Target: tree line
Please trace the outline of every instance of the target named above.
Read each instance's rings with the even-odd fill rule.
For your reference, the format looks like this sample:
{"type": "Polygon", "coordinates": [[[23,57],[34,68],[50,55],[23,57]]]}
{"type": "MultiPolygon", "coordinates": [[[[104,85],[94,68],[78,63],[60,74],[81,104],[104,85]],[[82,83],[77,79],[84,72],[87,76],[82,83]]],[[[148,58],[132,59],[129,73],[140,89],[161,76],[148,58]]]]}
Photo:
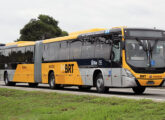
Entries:
{"type": "Polygon", "coordinates": [[[49,17],[51,16],[40,14],[42,15],[39,15],[37,19],[34,19],[34,18],[29,21],[20,31],[20,37],[15,41],[35,41],[47,39],[52,38],[63,36],[67,36],[68,34],[67,32],[61,29],[58,25],[59,22],[52,17],[49,17]]]}

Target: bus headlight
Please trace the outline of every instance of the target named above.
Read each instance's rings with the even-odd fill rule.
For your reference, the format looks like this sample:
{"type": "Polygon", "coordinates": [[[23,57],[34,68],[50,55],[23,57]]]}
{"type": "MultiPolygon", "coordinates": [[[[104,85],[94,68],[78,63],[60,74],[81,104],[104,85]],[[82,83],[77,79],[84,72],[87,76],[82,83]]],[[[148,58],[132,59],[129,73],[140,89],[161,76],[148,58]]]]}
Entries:
{"type": "Polygon", "coordinates": [[[127,69],[125,69],[125,70],[127,77],[135,78],[134,77],[134,75],[127,69]]]}

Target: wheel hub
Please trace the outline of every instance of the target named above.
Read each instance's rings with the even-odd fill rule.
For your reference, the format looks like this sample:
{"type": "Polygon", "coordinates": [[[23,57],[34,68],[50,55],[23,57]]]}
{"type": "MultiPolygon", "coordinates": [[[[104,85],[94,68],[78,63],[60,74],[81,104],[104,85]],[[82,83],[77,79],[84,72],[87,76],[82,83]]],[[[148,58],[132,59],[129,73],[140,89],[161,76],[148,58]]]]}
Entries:
{"type": "Polygon", "coordinates": [[[8,79],[6,77],[5,79],[5,83],[7,84],[8,83],[8,79]]]}
{"type": "Polygon", "coordinates": [[[103,84],[103,78],[102,80],[101,78],[97,80],[97,86],[100,88],[103,84]]]}
{"type": "Polygon", "coordinates": [[[54,86],[54,78],[52,76],[51,81],[51,86],[54,86]]]}

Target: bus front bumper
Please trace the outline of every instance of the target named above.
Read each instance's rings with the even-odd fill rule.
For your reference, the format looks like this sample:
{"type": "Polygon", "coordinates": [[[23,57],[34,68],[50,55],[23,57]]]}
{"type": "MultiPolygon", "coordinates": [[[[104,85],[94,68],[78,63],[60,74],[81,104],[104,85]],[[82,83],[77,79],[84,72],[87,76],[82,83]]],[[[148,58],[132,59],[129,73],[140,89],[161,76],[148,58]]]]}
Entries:
{"type": "Polygon", "coordinates": [[[165,79],[159,79],[155,80],[151,79],[137,79],[137,83],[138,81],[137,85],[138,83],[140,86],[144,86],[148,87],[146,86],[151,87],[161,87],[165,86],[165,81],[164,83],[165,79]]]}

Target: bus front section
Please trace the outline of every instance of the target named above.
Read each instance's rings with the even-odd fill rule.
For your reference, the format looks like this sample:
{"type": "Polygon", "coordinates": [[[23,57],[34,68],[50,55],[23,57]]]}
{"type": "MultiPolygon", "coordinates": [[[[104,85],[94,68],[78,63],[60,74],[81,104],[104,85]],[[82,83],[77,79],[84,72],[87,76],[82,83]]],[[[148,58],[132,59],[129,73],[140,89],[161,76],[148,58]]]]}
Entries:
{"type": "Polygon", "coordinates": [[[165,74],[165,32],[161,30],[149,29],[131,29],[127,28],[123,30],[124,39],[123,40],[123,67],[125,71],[126,75],[128,79],[134,79],[134,80],[136,84],[137,85],[133,86],[133,91],[136,93],[143,93],[146,87],[152,87],[165,86],[164,82],[165,74]]]}

